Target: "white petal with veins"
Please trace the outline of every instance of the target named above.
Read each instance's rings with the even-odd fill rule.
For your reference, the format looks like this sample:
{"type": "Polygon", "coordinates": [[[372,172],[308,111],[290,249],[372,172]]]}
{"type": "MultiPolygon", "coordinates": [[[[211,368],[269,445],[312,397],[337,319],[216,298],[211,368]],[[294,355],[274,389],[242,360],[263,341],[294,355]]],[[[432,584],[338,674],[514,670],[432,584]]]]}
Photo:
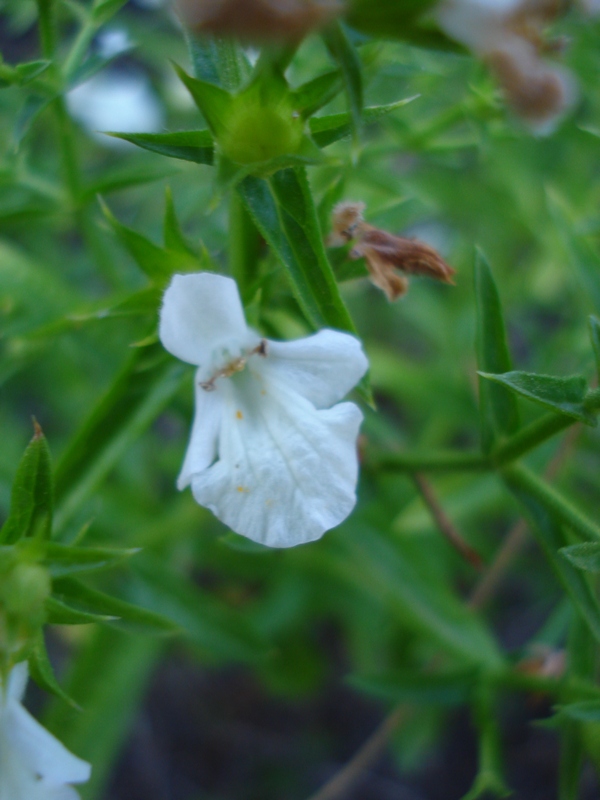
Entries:
{"type": "Polygon", "coordinates": [[[291,388],[287,389],[264,380],[260,368],[250,369],[229,381],[226,386],[219,444],[219,459],[212,467],[192,477],[194,498],[235,531],[257,542],[273,547],[288,547],[318,539],[327,530],[337,525],[347,517],[356,502],[355,488],[358,470],[356,439],[363,415],[353,403],[343,403],[326,410],[319,410],[291,388]]]}
{"type": "Polygon", "coordinates": [[[261,369],[266,379],[291,386],[304,397],[314,404],[316,408],[327,408],[344,397],[358,382],[368,368],[368,362],[357,339],[349,334],[326,329],[309,337],[289,342],[267,342],[267,357],[261,369]]]}
{"type": "Polygon", "coordinates": [[[205,272],[174,276],[164,295],[160,319],[159,335],[164,347],[180,360],[202,367],[201,380],[207,380],[219,359],[238,358],[244,349],[259,344],[260,338],[248,328],[236,284],[232,279],[212,273],[205,272]]]}

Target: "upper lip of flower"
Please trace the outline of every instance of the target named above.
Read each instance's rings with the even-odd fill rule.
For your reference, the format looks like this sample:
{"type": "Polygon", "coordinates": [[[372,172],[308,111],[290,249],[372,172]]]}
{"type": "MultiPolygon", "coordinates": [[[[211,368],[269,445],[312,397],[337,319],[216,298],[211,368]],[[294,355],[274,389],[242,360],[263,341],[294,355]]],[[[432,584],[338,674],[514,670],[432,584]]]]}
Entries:
{"type": "Polygon", "coordinates": [[[191,483],[196,499],[239,533],[272,546],[289,546],[317,538],[343,520],[354,506],[357,471],[356,438],[362,415],[354,403],[335,404],[357,383],[368,367],[358,339],[348,334],[327,329],[307,338],[285,343],[265,340],[247,326],[234,280],[211,273],[175,275],[164,296],[159,332],[166,350],[196,366],[196,411],[191,439],[178,483],[180,489],[191,483]]]}

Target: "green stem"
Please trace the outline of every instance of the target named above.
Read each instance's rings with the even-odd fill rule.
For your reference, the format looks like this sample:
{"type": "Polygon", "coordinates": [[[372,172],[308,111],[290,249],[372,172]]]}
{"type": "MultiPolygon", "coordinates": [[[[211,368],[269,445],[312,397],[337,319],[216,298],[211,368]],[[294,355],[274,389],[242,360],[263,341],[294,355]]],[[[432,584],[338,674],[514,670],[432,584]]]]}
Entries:
{"type": "Polygon", "coordinates": [[[57,35],[56,27],[55,6],[54,0],[37,0],[39,20],[38,19],[42,52],[45,59],[52,60],[55,52],[57,35]]]}
{"type": "Polygon", "coordinates": [[[379,454],[375,451],[367,454],[365,467],[375,472],[380,471],[403,472],[428,471],[482,471],[490,468],[489,459],[477,452],[460,452],[444,451],[427,453],[411,452],[403,452],[379,454]]]}
{"type": "Polygon", "coordinates": [[[521,464],[517,464],[506,468],[501,472],[504,478],[510,486],[523,489],[527,494],[534,497],[544,507],[549,510],[564,523],[586,540],[600,541],[600,528],[591,520],[583,514],[554,488],[521,464]]]}
{"type": "Polygon", "coordinates": [[[565,415],[550,412],[532,423],[526,426],[500,444],[492,453],[491,458],[494,465],[500,467],[517,459],[548,439],[575,423],[576,420],[565,415]]]}
{"type": "Polygon", "coordinates": [[[244,300],[248,302],[251,298],[246,296],[246,292],[258,277],[258,264],[261,241],[260,235],[237,192],[232,192],[229,209],[229,265],[231,273],[238,283],[244,300]]]}
{"type": "Polygon", "coordinates": [[[63,71],[65,81],[67,85],[81,64],[98,27],[97,23],[91,19],[87,19],[81,28],[65,61],[63,71]]]}

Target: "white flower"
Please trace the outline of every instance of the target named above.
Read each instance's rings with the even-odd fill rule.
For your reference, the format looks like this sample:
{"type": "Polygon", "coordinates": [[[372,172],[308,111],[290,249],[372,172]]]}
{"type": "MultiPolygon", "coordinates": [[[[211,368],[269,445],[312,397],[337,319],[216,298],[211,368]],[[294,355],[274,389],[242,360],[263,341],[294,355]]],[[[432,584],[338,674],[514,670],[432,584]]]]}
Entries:
{"type": "Polygon", "coordinates": [[[198,366],[195,384],[196,411],[189,445],[177,486],[180,490],[191,484],[194,497],[234,531],[270,547],[288,547],[317,539],[327,530],[341,523],[353,509],[358,468],[356,440],[363,414],[352,402],[336,404],[363,376],[369,364],[357,338],[328,329],[306,338],[286,343],[265,340],[247,326],[237,288],[233,279],[210,273],[175,275],[165,294],[160,321],[160,339],[167,350],[184,361],[198,366]]]}
{"type": "Polygon", "coordinates": [[[86,782],[89,778],[91,769],[89,764],[73,755],[29,714],[21,704],[27,680],[27,663],[18,663],[11,671],[5,688],[0,684],[0,800],[78,800],[79,796],[70,784],[86,782]]]}
{"type": "Polygon", "coordinates": [[[542,134],[551,132],[560,118],[573,104],[577,97],[575,81],[567,70],[542,58],[552,48],[544,38],[544,28],[557,15],[559,7],[555,0],[442,0],[435,10],[437,20],[448,35],[465,45],[489,64],[503,88],[508,101],[516,113],[530,125],[535,132],[542,134]]]}

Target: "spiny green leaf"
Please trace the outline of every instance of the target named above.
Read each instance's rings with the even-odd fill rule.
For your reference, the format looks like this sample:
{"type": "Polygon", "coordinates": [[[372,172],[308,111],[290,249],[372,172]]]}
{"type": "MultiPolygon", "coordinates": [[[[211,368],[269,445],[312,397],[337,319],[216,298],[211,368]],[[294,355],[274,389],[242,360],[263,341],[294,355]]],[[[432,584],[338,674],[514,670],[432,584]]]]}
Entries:
{"type": "Polygon", "coordinates": [[[600,572],[600,542],[587,542],[579,544],[571,545],[560,550],[561,555],[567,559],[576,567],[585,571],[592,572],[600,572]]]}
{"type": "Polygon", "coordinates": [[[35,433],[24,453],[18,467],[12,487],[10,513],[0,532],[0,544],[10,544],[36,533],[39,524],[42,536],[47,539],[51,536],[54,499],[54,488],[50,453],[46,439],[39,425],[34,421],[35,433]]]}
{"type": "Polygon", "coordinates": [[[211,132],[215,138],[227,131],[229,124],[233,99],[232,95],[214,84],[190,76],[182,69],[175,64],[176,72],[190,93],[196,105],[206,120],[211,132]]]}
{"type": "Polygon", "coordinates": [[[44,562],[53,578],[58,578],[77,573],[102,570],[115,566],[139,552],[139,549],[135,549],[91,547],[81,547],[52,543],[48,543],[45,548],[44,562]]]}
{"type": "Polygon", "coordinates": [[[180,226],[177,216],[170,187],[167,186],[165,196],[165,213],[163,227],[163,236],[166,250],[176,251],[197,258],[197,254],[188,242],[180,226]]]}
{"type": "Polygon", "coordinates": [[[214,36],[194,36],[188,35],[188,44],[195,77],[221,87],[229,91],[238,91],[251,75],[251,67],[247,57],[240,45],[234,39],[225,39],[214,36]]]}
{"type": "Polygon", "coordinates": [[[88,586],[71,577],[59,578],[53,582],[53,590],[57,600],[65,604],[73,605],[84,613],[107,616],[128,623],[141,632],[174,633],[177,627],[176,622],[169,619],[164,615],[130,603],[88,586]]]}
{"type": "Polygon", "coordinates": [[[125,247],[141,270],[153,281],[160,286],[164,286],[174,273],[198,270],[198,260],[190,254],[175,250],[168,250],[157,245],[141,234],[121,224],[114,216],[104,202],[100,200],[101,205],[105,218],[121,243],[125,247]]]}
{"type": "Polygon", "coordinates": [[[75,702],[62,688],[56,679],[48,655],[42,631],[40,631],[32,648],[29,653],[28,660],[29,671],[32,678],[41,688],[50,693],[63,700],[74,708],[81,710],[75,702]]]}
{"type": "Polygon", "coordinates": [[[107,135],[122,139],[145,149],[165,156],[193,162],[200,164],[212,165],[214,161],[214,138],[208,129],[203,130],[181,131],[165,133],[122,133],[112,132],[107,135]]]}
{"type": "Polygon", "coordinates": [[[587,380],[582,376],[573,376],[564,378],[517,371],[513,371],[502,374],[491,374],[480,370],[480,376],[503,386],[515,393],[531,400],[546,408],[566,415],[592,426],[598,425],[596,415],[587,409],[584,404],[584,400],[587,390],[587,380]]]}
{"type": "Polygon", "coordinates": [[[52,596],[46,600],[45,607],[47,620],[48,624],[71,625],[82,625],[109,622],[117,620],[119,616],[93,613],[73,606],[58,597],[52,596]]]}
{"type": "MultiPolygon", "coordinates": [[[[311,136],[319,147],[325,147],[350,135],[352,131],[352,124],[351,115],[347,112],[311,118],[309,124],[311,136]]],[[[367,107],[363,109],[362,117],[363,123],[372,123],[414,100],[418,96],[414,96],[385,105],[367,107]]]]}
{"type": "MultiPolygon", "coordinates": [[[[477,305],[477,333],[476,344],[478,368],[481,372],[496,373],[508,372],[512,367],[507,342],[500,298],[490,267],[483,253],[478,251],[475,266],[475,285],[477,305]]],[[[506,436],[516,431],[519,425],[518,409],[515,396],[503,386],[495,386],[480,378],[479,383],[479,400],[482,443],[485,452],[489,452],[498,436],[506,436]]]]}
{"type": "Polygon", "coordinates": [[[325,42],[333,58],[338,62],[343,77],[343,81],[350,111],[351,130],[354,138],[356,139],[361,121],[363,104],[363,91],[362,64],[355,48],[341,23],[337,22],[328,27],[324,35],[325,42]]]}

